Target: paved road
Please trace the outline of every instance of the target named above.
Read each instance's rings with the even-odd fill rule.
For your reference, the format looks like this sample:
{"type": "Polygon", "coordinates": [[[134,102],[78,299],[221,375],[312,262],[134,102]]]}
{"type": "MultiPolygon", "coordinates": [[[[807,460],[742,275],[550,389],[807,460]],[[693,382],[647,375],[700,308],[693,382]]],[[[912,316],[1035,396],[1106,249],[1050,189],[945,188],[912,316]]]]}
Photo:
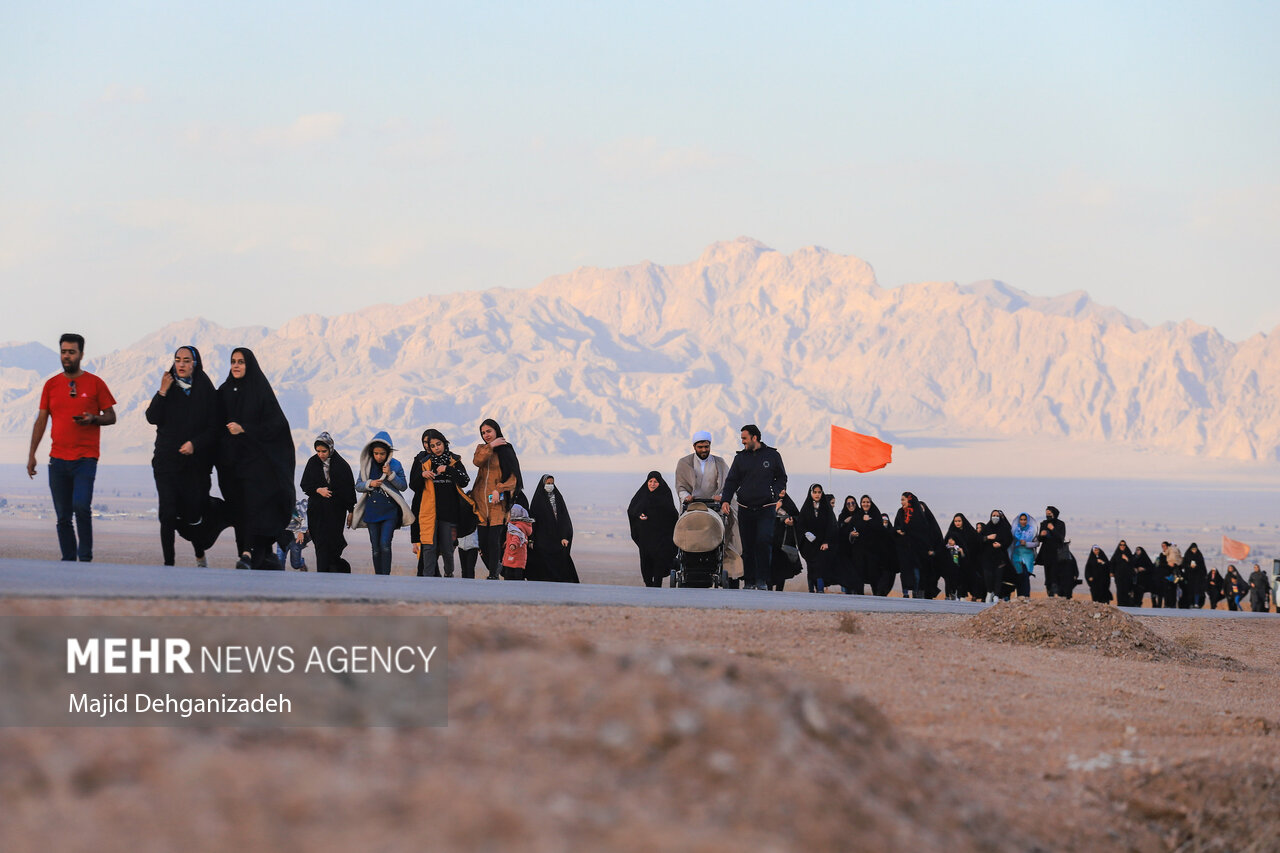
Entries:
{"type": "MultiPolygon", "coordinates": [[[[285,601],[418,602],[558,605],[600,605],[710,609],[833,611],[974,614],[990,605],[943,600],[918,600],[794,592],[770,593],[742,590],[653,589],[618,585],[491,582],[479,580],[253,571],[0,559],[0,596],[11,597],[188,599],[285,601]]],[[[1267,618],[1266,614],[1192,610],[1125,609],[1132,614],[1195,618],[1267,618]]]]}

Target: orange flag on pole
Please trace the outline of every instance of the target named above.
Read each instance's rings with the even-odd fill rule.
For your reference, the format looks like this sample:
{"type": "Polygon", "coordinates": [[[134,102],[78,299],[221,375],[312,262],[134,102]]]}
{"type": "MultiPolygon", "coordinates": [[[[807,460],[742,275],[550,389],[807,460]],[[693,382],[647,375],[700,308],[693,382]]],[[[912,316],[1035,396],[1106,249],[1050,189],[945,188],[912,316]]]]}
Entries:
{"type": "Polygon", "coordinates": [[[892,445],[884,442],[875,437],[861,434],[832,425],[831,430],[829,467],[834,469],[849,470],[865,473],[883,468],[892,461],[892,445]]]}
{"type": "Polygon", "coordinates": [[[1229,538],[1224,535],[1222,537],[1222,551],[1225,556],[1234,560],[1245,560],[1251,552],[1251,548],[1246,544],[1229,538]]]}

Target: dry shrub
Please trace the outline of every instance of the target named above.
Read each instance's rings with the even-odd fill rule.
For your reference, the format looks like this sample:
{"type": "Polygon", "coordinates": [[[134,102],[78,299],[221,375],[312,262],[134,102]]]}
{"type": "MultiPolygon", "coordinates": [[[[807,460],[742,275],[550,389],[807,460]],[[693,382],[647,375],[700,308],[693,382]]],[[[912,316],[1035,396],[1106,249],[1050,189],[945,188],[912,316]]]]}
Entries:
{"type": "Polygon", "coordinates": [[[1203,639],[1195,635],[1183,634],[1175,637],[1174,641],[1181,646],[1189,651],[1196,652],[1202,650],[1204,646],[1203,639]]]}
{"type": "Polygon", "coordinates": [[[837,620],[837,630],[842,633],[853,635],[861,634],[863,630],[862,626],[854,614],[845,612],[840,614],[837,620]]]}

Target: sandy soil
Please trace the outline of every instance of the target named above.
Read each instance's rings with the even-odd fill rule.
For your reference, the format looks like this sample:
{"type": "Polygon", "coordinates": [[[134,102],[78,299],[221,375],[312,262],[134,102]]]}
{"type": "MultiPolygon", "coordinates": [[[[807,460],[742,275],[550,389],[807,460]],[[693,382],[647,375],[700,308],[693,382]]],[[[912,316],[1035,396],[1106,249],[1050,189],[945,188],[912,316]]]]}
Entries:
{"type": "MultiPolygon", "coordinates": [[[[1280,846],[1280,618],[1220,620],[1135,617],[1083,602],[1034,601],[997,606],[975,617],[556,607],[425,606],[450,618],[450,724],[446,729],[391,730],[76,729],[0,731],[0,796],[8,850],[444,849],[623,850],[1273,850],[1280,846]]],[[[178,609],[215,618],[231,612],[323,612],[331,619],[364,620],[401,605],[353,605],[6,600],[0,615],[93,610],[141,616],[178,609]]]]}

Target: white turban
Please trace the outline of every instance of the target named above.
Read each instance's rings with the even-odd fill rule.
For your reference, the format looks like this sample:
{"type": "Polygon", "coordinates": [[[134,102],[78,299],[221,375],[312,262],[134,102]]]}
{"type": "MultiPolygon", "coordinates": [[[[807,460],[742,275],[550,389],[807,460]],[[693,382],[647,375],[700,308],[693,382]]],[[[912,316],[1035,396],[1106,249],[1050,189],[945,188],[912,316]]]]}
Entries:
{"type": "Polygon", "coordinates": [[[712,438],[710,431],[697,431],[693,436],[693,444],[703,441],[711,442],[712,438]]]}

